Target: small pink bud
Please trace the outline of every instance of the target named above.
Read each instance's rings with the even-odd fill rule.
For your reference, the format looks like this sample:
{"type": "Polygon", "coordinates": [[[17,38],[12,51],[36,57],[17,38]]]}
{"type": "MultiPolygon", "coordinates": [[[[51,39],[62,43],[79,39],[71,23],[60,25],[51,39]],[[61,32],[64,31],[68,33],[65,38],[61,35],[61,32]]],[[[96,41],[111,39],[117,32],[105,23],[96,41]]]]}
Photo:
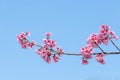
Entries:
{"type": "Polygon", "coordinates": [[[82,64],[87,65],[88,64],[88,60],[84,59],[82,60],[82,64]]]}
{"type": "Polygon", "coordinates": [[[97,54],[96,56],[96,60],[102,64],[105,64],[104,57],[104,53],[100,54],[97,54]]]}
{"type": "Polygon", "coordinates": [[[45,34],[48,39],[52,34],[51,32],[50,32],[48,32],[45,34]]]}
{"type": "Polygon", "coordinates": [[[31,36],[30,32],[26,32],[25,35],[27,36],[31,36]]]}

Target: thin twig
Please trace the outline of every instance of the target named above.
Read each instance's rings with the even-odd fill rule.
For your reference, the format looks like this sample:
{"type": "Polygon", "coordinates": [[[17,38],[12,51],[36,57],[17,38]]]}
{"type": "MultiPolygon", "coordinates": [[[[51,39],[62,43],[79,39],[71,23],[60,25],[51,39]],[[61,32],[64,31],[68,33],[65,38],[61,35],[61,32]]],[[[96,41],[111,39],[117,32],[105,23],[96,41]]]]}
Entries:
{"type": "Polygon", "coordinates": [[[102,52],[102,53],[106,54],[106,52],[104,52],[104,50],[95,42],[94,42],[97,46],[102,52]]]}
{"type": "Polygon", "coordinates": [[[113,42],[111,38],[109,38],[110,42],[116,47],[116,49],[120,51],[120,48],[113,42]]]}
{"type": "MultiPolygon", "coordinates": [[[[81,56],[81,54],[76,54],[78,53],[74,54],[76,53],[69,53],[63,52],[62,54],[66,55],[77,56],[81,56]]],[[[104,52],[104,54],[110,55],[113,54],[120,54],[120,52],[104,52]]],[[[92,55],[101,54],[103,53],[93,53],[92,55]]],[[[52,51],[57,53],[57,51],[53,50],[52,51]]]]}

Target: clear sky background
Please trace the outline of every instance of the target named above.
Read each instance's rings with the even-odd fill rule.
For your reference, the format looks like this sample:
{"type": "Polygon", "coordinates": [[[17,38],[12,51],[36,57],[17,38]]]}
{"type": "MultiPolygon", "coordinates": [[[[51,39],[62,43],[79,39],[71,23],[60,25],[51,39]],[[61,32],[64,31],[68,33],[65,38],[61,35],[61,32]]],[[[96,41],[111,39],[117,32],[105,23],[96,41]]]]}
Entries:
{"type": "MultiPolygon", "coordinates": [[[[101,63],[97,63],[95,59],[91,59],[89,65],[82,65],[80,61],[81,61],[81,57],[72,56],[68,56],[62,55],[61,60],[57,63],[48,64],[41,59],[41,57],[34,52],[34,49],[27,50],[21,49],[21,47],[16,40],[16,35],[20,33],[20,32],[29,31],[31,34],[30,40],[34,40],[38,43],[42,44],[42,40],[45,36],[44,35],[45,32],[51,32],[53,33],[52,38],[57,40],[57,44],[61,46],[65,52],[78,53],[80,52],[80,48],[86,45],[86,40],[88,36],[92,33],[96,33],[98,30],[100,25],[103,24],[107,24],[111,26],[111,29],[115,31],[118,36],[120,36],[120,1],[118,0],[0,0],[0,55],[0,80],[120,80],[120,55],[110,55],[105,57],[106,64],[104,65],[99,64],[101,63]]],[[[100,46],[106,51],[117,51],[111,44],[108,46],[100,46]]],[[[120,38],[118,41],[114,42],[120,46],[120,38]]],[[[95,49],[96,53],[101,51],[99,49],[95,49]]]]}

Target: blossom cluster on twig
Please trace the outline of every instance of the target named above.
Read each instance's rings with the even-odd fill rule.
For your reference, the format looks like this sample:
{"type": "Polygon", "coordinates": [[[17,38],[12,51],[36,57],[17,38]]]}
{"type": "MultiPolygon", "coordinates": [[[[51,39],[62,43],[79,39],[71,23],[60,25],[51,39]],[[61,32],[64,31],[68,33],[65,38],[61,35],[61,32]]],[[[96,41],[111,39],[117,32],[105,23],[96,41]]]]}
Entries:
{"type": "Polygon", "coordinates": [[[41,56],[47,63],[51,63],[52,59],[54,62],[59,62],[57,61],[61,58],[59,58],[63,52],[62,53],[62,49],[58,46],[56,45],[56,41],[55,40],[51,40],[50,37],[52,33],[49,32],[45,34],[46,36],[45,40],[44,38],[43,40],[44,44],[42,45],[35,44],[37,43],[34,41],[30,42],[27,37],[31,34],[28,32],[23,33],[25,32],[21,32],[17,37],[17,41],[21,44],[22,48],[26,48],[24,49],[29,48],[33,48],[33,46],[35,46],[40,47],[34,51],[41,56]],[[53,50],[56,48],[56,51],[53,50]]]}
{"type": "Polygon", "coordinates": [[[87,46],[86,46],[82,48],[81,47],[81,52],[79,53],[81,53],[83,57],[82,60],[82,64],[88,64],[88,59],[92,58],[93,50],[95,48],[99,48],[102,52],[103,53],[97,54],[96,55],[96,60],[101,63],[104,64],[105,64],[104,58],[104,54],[106,54],[103,50],[99,45],[101,44],[108,45],[109,40],[115,39],[116,41],[118,38],[118,37],[114,32],[110,30],[108,25],[101,25],[99,30],[98,33],[94,34],[91,34],[87,40],[87,46]]]}
{"type": "MultiPolygon", "coordinates": [[[[23,48],[27,49],[28,48],[33,48],[35,46],[40,47],[34,51],[36,52],[36,53],[41,56],[41,58],[47,62],[48,63],[54,62],[58,62],[58,59],[59,61],[62,54],[67,55],[74,55],[81,56],[82,58],[82,59],[81,63],[83,64],[87,64],[89,63],[89,59],[90,59],[94,56],[92,55],[97,55],[95,56],[97,61],[98,62],[104,64],[105,64],[104,58],[105,54],[109,54],[103,50],[100,46],[101,44],[108,45],[109,40],[119,51],[120,51],[119,47],[114,43],[112,39],[117,40],[118,38],[118,36],[114,33],[115,32],[109,29],[111,28],[107,25],[101,25],[99,30],[98,33],[94,34],[91,34],[88,38],[86,43],[88,44],[86,46],[81,48],[80,50],[80,54],[75,54],[67,53],[63,52],[62,48],[58,46],[57,45],[55,40],[50,39],[50,37],[52,34],[53,33],[49,32],[45,34],[46,38],[44,39],[43,40],[43,45],[37,44],[34,40],[30,42],[28,39],[28,38],[30,35],[30,33],[28,32],[22,32],[17,36],[17,40],[20,44],[22,47],[23,48]],[[95,48],[98,48],[102,51],[99,53],[94,53],[93,49],[95,48]]],[[[115,53],[108,53],[111,54],[119,54],[119,52],[115,53]]]]}

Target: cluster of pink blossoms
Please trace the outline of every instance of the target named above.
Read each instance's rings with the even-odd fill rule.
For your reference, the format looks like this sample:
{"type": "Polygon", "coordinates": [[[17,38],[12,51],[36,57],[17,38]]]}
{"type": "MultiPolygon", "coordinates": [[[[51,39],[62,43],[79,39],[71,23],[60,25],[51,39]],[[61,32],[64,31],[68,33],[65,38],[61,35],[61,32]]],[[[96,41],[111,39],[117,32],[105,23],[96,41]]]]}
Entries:
{"type": "Polygon", "coordinates": [[[52,58],[54,62],[59,62],[57,61],[61,58],[59,58],[61,55],[63,53],[61,48],[56,46],[56,41],[55,40],[51,40],[50,38],[51,34],[49,31],[47,34],[46,32],[46,38],[44,39],[43,40],[44,43],[41,48],[37,49],[36,52],[37,53],[40,55],[41,55],[41,56],[47,63],[51,63],[52,59],[51,61],[52,58]],[[56,51],[53,49],[56,48],[56,51]]]}
{"type": "MultiPolygon", "coordinates": [[[[98,33],[94,34],[91,34],[87,40],[87,44],[86,46],[81,48],[80,52],[82,56],[82,64],[88,64],[89,62],[88,60],[92,58],[93,53],[93,49],[96,48],[98,48],[103,52],[99,53],[94,54],[96,53],[93,54],[95,55],[97,62],[98,62],[102,64],[105,64],[104,57],[106,53],[101,49],[100,44],[108,45],[109,39],[112,43],[111,39],[117,40],[118,38],[118,37],[114,32],[110,30],[108,25],[101,25],[99,30],[98,33]]],[[[19,42],[23,49],[24,48],[33,48],[33,46],[35,46],[40,47],[36,50],[35,50],[37,54],[41,56],[43,60],[44,60],[48,63],[49,63],[53,62],[51,61],[58,62],[59,59],[60,61],[60,57],[63,53],[63,50],[59,47],[56,45],[56,41],[51,39],[50,40],[50,36],[53,34],[49,32],[45,34],[47,36],[45,37],[47,38],[43,39],[43,43],[45,44],[41,45],[36,44],[36,42],[35,41],[31,41],[31,42],[26,38],[31,35],[30,34],[29,32],[23,32],[21,33],[17,36],[17,41],[19,42]]],[[[64,54],[66,54],[65,52],[64,54]]]]}
{"type": "Polygon", "coordinates": [[[59,62],[57,61],[61,58],[59,58],[62,54],[63,53],[61,48],[57,46],[56,45],[56,41],[55,40],[51,40],[50,38],[51,34],[50,32],[46,33],[46,37],[47,38],[43,39],[44,44],[41,46],[42,45],[37,45],[35,41],[30,42],[27,38],[30,34],[29,32],[24,32],[26,33],[22,32],[17,36],[17,41],[21,44],[22,48],[26,48],[24,49],[29,48],[33,48],[34,45],[35,47],[35,45],[39,47],[40,47],[40,48],[36,50],[36,53],[40,55],[47,63],[51,63],[52,59],[54,62],[59,62]],[[53,49],[56,48],[56,50],[53,49]]]}
{"type": "MultiPolygon", "coordinates": [[[[100,26],[100,29],[98,33],[96,34],[91,34],[87,41],[87,46],[86,46],[82,48],[81,47],[81,52],[80,50],[82,57],[83,55],[82,64],[88,64],[88,59],[92,58],[93,50],[93,48],[99,48],[97,47],[101,44],[109,45],[108,44],[109,39],[113,39],[117,40],[118,38],[118,37],[113,31],[109,30],[109,26],[107,25],[104,25],[100,26]]],[[[104,53],[100,54],[96,54],[96,60],[101,63],[104,64],[105,63],[104,58],[104,53]]]]}
{"type": "Polygon", "coordinates": [[[17,37],[17,41],[21,44],[22,48],[28,48],[26,47],[31,48],[37,43],[35,41],[29,42],[27,38],[29,35],[30,37],[30,33],[28,32],[23,33],[25,32],[21,32],[17,37]]]}

